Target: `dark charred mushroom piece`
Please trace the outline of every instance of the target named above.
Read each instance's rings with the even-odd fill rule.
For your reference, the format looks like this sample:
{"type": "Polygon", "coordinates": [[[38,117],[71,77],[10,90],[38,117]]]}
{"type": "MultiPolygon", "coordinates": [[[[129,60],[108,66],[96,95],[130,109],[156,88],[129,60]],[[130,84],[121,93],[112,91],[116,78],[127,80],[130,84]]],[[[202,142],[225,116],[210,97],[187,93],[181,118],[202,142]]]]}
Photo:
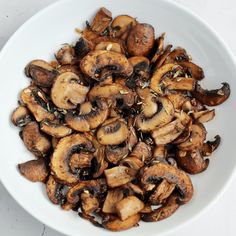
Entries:
{"type": "Polygon", "coordinates": [[[222,83],[222,87],[220,89],[210,90],[204,90],[198,83],[196,86],[195,91],[192,92],[193,96],[203,104],[209,106],[216,106],[221,104],[227,100],[230,95],[230,88],[229,84],[225,82],[226,83],[222,83]]]}
{"type": "Polygon", "coordinates": [[[93,50],[94,46],[92,42],[83,37],[81,37],[76,43],[74,47],[74,50],[75,56],[77,59],[81,59],[86,55],[92,50],[93,50]]]}
{"type": "Polygon", "coordinates": [[[49,172],[48,169],[46,162],[47,161],[43,158],[39,158],[38,160],[33,160],[20,164],[18,164],[18,167],[20,172],[24,177],[33,182],[45,182],[47,178],[49,172]]]}
{"type": "Polygon", "coordinates": [[[42,60],[33,60],[26,66],[25,71],[26,76],[32,78],[32,79],[36,85],[43,87],[51,87],[58,73],[50,64],[42,60]]]}
{"type": "Polygon", "coordinates": [[[13,112],[11,118],[12,123],[16,126],[20,127],[24,127],[26,125],[33,120],[32,119],[32,118],[28,109],[24,106],[18,106],[13,112]]]}
{"type": "Polygon", "coordinates": [[[22,135],[23,141],[28,150],[32,152],[36,157],[43,157],[49,152],[51,147],[51,143],[47,137],[40,132],[39,127],[37,122],[30,122],[23,128],[22,135]]]}
{"type": "Polygon", "coordinates": [[[142,215],[141,219],[146,222],[154,222],[159,221],[165,219],[169,217],[173,214],[175,213],[175,212],[179,207],[180,206],[178,202],[179,200],[177,195],[173,194],[172,194],[163,205],[159,208],[152,211],[151,213],[143,214],[142,215]]]}
{"type": "Polygon", "coordinates": [[[97,51],[92,51],[87,54],[81,61],[80,63],[80,67],[83,73],[92,78],[96,80],[101,81],[105,79],[107,77],[113,75],[119,75],[121,76],[128,77],[132,74],[133,70],[133,69],[127,58],[122,54],[113,51],[101,50],[95,50],[97,51]],[[102,76],[105,69],[106,71],[104,78],[103,76],[102,76]]]}
{"type": "Polygon", "coordinates": [[[203,156],[209,156],[217,149],[221,142],[221,137],[218,135],[215,136],[213,141],[208,141],[205,143],[203,145],[201,149],[201,152],[203,156]]]}
{"type": "Polygon", "coordinates": [[[147,188],[150,183],[155,184],[162,179],[166,179],[170,184],[175,184],[179,192],[179,202],[183,204],[184,204],[191,200],[193,193],[193,186],[191,180],[187,174],[183,171],[176,168],[170,165],[163,163],[160,162],[153,165],[149,167],[145,167],[141,172],[140,174],[141,178],[141,182],[145,190],[145,188],[147,188]]]}

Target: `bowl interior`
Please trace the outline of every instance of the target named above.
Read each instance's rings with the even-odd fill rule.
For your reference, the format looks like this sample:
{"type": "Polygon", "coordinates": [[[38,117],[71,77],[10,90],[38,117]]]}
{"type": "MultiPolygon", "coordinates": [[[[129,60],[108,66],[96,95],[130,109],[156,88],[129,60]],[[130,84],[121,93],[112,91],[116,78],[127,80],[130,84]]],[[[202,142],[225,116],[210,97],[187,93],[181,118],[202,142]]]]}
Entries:
{"type": "Polygon", "coordinates": [[[34,184],[21,177],[16,168],[17,164],[34,158],[24,147],[18,135],[18,129],[10,124],[9,117],[12,111],[17,106],[18,92],[29,84],[28,79],[24,76],[23,69],[30,60],[38,58],[49,60],[53,58],[53,54],[62,44],[75,42],[79,36],[74,32],[75,27],[84,28],[85,21],[90,19],[99,7],[104,6],[111,10],[114,16],[121,14],[127,14],[137,17],[139,21],[153,24],[157,36],[166,31],[166,43],[184,47],[196,63],[203,67],[206,78],[200,83],[209,89],[220,87],[221,83],[226,81],[230,83],[232,90],[231,98],[224,104],[216,108],[216,118],[207,125],[208,138],[213,138],[216,134],[220,134],[222,138],[222,144],[211,158],[209,168],[203,173],[195,176],[191,176],[195,189],[194,197],[190,203],[181,207],[174,215],[166,220],[156,223],[141,223],[139,227],[118,234],[127,235],[155,235],[164,233],[174,229],[191,219],[212,203],[228,183],[236,166],[236,160],[234,156],[234,137],[236,114],[233,108],[233,104],[235,100],[236,76],[236,68],[233,58],[220,39],[199,19],[181,7],[171,2],[163,1],[121,0],[117,1],[103,0],[96,1],[90,0],[82,1],[64,0],[58,2],[37,14],[22,27],[17,32],[10,40],[2,51],[0,58],[0,66],[2,83],[0,87],[1,107],[1,120],[0,124],[1,136],[1,154],[4,161],[0,166],[1,180],[11,194],[28,212],[41,221],[53,228],[68,235],[86,235],[95,233],[99,236],[112,234],[102,229],[94,227],[88,222],[80,218],[73,212],[67,212],[51,204],[47,198],[44,186],[40,184],[34,184]]]}

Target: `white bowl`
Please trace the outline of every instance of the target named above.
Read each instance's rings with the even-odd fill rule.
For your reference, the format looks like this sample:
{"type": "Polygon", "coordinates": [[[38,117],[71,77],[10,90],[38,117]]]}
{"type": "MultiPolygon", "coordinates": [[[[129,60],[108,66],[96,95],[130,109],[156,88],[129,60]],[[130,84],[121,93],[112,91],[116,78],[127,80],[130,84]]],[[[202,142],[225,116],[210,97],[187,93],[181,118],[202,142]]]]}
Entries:
{"type": "Polygon", "coordinates": [[[221,82],[226,81],[230,83],[232,91],[230,99],[224,104],[216,108],[216,118],[207,125],[208,137],[213,138],[216,134],[220,134],[222,138],[222,143],[211,159],[209,168],[203,173],[192,177],[195,193],[191,202],[183,206],[171,217],[163,221],[155,223],[140,223],[139,227],[116,234],[124,236],[159,235],[172,231],[181,225],[193,219],[214,202],[222,193],[232,178],[236,166],[235,149],[236,114],[235,110],[236,66],[233,56],[225,44],[216,34],[213,30],[194,14],[173,2],[165,1],[121,0],[117,1],[105,0],[96,1],[92,0],[81,1],[71,0],[62,0],[48,7],[34,16],[21,27],[11,38],[3,49],[0,55],[1,87],[0,85],[1,117],[0,127],[1,135],[1,160],[0,170],[1,180],[9,192],[21,206],[40,221],[57,230],[68,235],[93,235],[100,236],[111,235],[111,232],[93,226],[88,222],[81,219],[73,212],[66,212],[50,203],[45,193],[45,187],[41,184],[33,184],[20,175],[16,167],[18,163],[33,159],[32,155],[27,151],[18,135],[18,129],[12,126],[9,118],[12,111],[17,105],[19,91],[29,84],[29,80],[24,76],[23,68],[31,59],[40,58],[50,61],[54,52],[65,42],[73,42],[79,37],[74,31],[75,27],[83,28],[86,19],[90,19],[99,7],[104,6],[111,10],[114,16],[120,14],[127,14],[137,17],[140,22],[146,22],[152,24],[156,30],[156,35],[166,31],[166,42],[186,48],[195,62],[203,67],[206,77],[202,84],[207,88],[214,88],[219,87],[221,82]]]}

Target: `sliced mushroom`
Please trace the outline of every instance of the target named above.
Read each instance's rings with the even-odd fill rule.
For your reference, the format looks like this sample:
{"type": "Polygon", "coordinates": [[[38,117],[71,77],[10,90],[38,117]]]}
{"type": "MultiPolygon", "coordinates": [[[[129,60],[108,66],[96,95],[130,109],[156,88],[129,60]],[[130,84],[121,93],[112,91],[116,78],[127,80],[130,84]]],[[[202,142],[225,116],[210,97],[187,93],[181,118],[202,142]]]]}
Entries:
{"type": "Polygon", "coordinates": [[[192,92],[194,97],[202,103],[202,104],[210,106],[216,106],[221,104],[227,100],[230,95],[230,88],[229,84],[225,82],[226,83],[222,83],[222,87],[220,89],[210,90],[204,90],[198,83],[196,86],[195,91],[192,92]]]}
{"type": "Polygon", "coordinates": [[[184,142],[179,144],[178,147],[180,149],[184,151],[189,151],[193,150],[202,146],[204,141],[206,137],[206,130],[202,123],[197,123],[192,125],[192,130],[189,138],[184,142]]]}
{"type": "Polygon", "coordinates": [[[149,167],[145,167],[141,173],[140,172],[141,178],[141,182],[145,190],[151,182],[151,184],[156,184],[161,179],[165,179],[171,184],[176,184],[176,186],[179,192],[179,202],[183,204],[184,204],[191,200],[193,193],[193,186],[191,180],[187,174],[183,171],[176,168],[170,165],[163,163],[160,162],[153,165],[149,167]]]}
{"type": "Polygon", "coordinates": [[[142,220],[146,222],[154,222],[159,221],[165,219],[169,217],[178,209],[180,205],[179,206],[178,200],[179,200],[177,195],[173,194],[172,194],[163,205],[159,208],[154,210],[150,213],[144,214],[142,214],[142,220]]]}
{"type": "Polygon", "coordinates": [[[155,141],[156,145],[161,145],[170,143],[180,136],[184,131],[186,128],[186,127],[190,121],[190,117],[185,113],[183,112],[177,115],[179,116],[173,121],[159,128],[152,130],[152,136],[155,141]]]}
{"type": "Polygon", "coordinates": [[[35,156],[40,157],[44,157],[49,151],[51,147],[51,143],[47,137],[40,132],[39,127],[37,122],[31,122],[27,124],[23,129],[22,135],[23,141],[28,150],[32,152],[35,156]]]}
{"type": "Polygon", "coordinates": [[[162,67],[166,59],[170,53],[172,48],[172,44],[171,46],[170,44],[166,46],[163,52],[158,59],[157,58],[156,64],[153,70],[155,71],[161,67],[162,67]]]}
{"type": "Polygon", "coordinates": [[[82,211],[86,214],[90,214],[96,211],[97,209],[98,211],[99,206],[99,202],[97,198],[85,190],[81,195],[81,203],[82,201],[81,205],[82,211]]]}
{"type": "Polygon", "coordinates": [[[45,95],[40,89],[35,86],[29,86],[22,91],[20,95],[21,101],[24,103],[34,116],[37,121],[39,122],[45,119],[47,119],[51,120],[55,119],[55,115],[52,113],[52,109],[48,100],[45,95]]]}
{"type": "Polygon", "coordinates": [[[168,79],[168,78],[164,80],[164,84],[163,87],[167,90],[177,90],[192,91],[194,90],[196,82],[197,81],[193,78],[178,77],[174,79],[168,79]]]}
{"type": "Polygon", "coordinates": [[[54,174],[56,179],[57,179],[61,182],[68,185],[77,183],[79,180],[79,176],[75,174],[71,173],[69,166],[70,157],[75,153],[79,153],[82,151],[91,152],[95,152],[92,142],[85,137],[80,134],[75,134],[63,138],[61,139],[60,140],[55,149],[51,159],[51,165],[50,163],[52,173],[54,174]]]}
{"type": "Polygon", "coordinates": [[[155,40],[155,34],[154,29],[151,25],[142,23],[144,24],[137,24],[131,28],[127,40],[127,47],[128,53],[132,56],[148,56],[152,49],[153,49],[155,40]]]}
{"type": "Polygon", "coordinates": [[[83,103],[90,88],[83,85],[82,84],[80,78],[75,74],[71,72],[65,72],[57,77],[51,91],[51,97],[54,104],[58,107],[64,109],[72,109],[76,108],[77,105],[83,103]]]}
{"type": "Polygon", "coordinates": [[[95,179],[97,180],[82,181],[80,182],[76,185],[71,188],[70,189],[67,194],[67,198],[68,202],[75,205],[76,204],[81,200],[80,197],[81,193],[86,192],[90,193],[94,196],[96,197],[97,196],[100,194],[104,194],[107,190],[107,185],[105,179],[95,179]]]}
{"type": "Polygon", "coordinates": [[[163,35],[162,33],[160,37],[158,37],[158,39],[156,41],[157,47],[155,53],[152,58],[151,60],[151,64],[155,64],[156,62],[162,54],[164,49],[164,41],[165,33],[163,33],[163,35]]]}
{"type": "Polygon", "coordinates": [[[55,149],[57,144],[58,144],[58,143],[60,139],[58,138],[52,137],[51,141],[52,145],[52,148],[55,149]]]}
{"type": "Polygon", "coordinates": [[[190,121],[185,127],[185,129],[180,136],[173,141],[172,144],[179,144],[184,142],[188,140],[191,134],[192,130],[192,119],[190,119],[190,121]]]}
{"type": "Polygon", "coordinates": [[[123,122],[125,121],[120,119],[113,121],[113,119],[109,120],[107,120],[107,123],[97,130],[97,138],[100,143],[104,145],[117,145],[125,141],[128,137],[129,131],[125,122],[123,122]]]}
{"type": "Polygon", "coordinates": [[[156,145],[153,152],[153,160],[162,161],[164,161],[164,163],[167,156],[167,149],[165,145],[156,145]]]}
{"type": "Polygon", "coordinates": [[[221,142],[221,137],[218,135],[217,135],[213,138],[216,140],[210,141],[206,141],[208,142],[204,143],[201,149],[201,152],[203,156],[209,156],[217,149],[221,142]]]}
{"type": "Polygon", "coordinates": [[[87,37],[81,37],[76,43],[74,49],[75,56],[77,59],[81,59],[86,55],[92,50],[93,50],[94,46],[92,42],[87,39],[85,38],[87,37]]]}
{"type": "Polygon", "coordinates": [[[112,20],[112,13],[107,9],[103,7],[99,9],[99,10],[96,14],[91,24],[91,30],[97,32],[95,33],[101,34],[109,25],[112,20]]]}
{"type": "Polygon", "coordinates": [[[136,146],[134,148],[130,155],[131,157],[135,157],[143,161],[143,162],[147,161],[151,158],[152,154],[152,151],[150,146],[143,142],[138,142],[136,146]]]}
{"type": "Polygon", "coordinates": [[[121,44],[117,42],[101,41],[103,42],[101,42],[96,45],[94,50],[102,50],[113,51],[119,53],[124,54],[124,50],[121,44]]]}
{"type": "Polygon", "coordinates": [[[68,112],[65,117],[66,123],[73,129],[77,131],[84,132],[94,129],[101,125],[107,118],[109,113],[109,110],[107,102],[103,99],[97,99],[97,100],[93,102],[94,103],[88,102],[81,104],[80,109],[80,113],[78,114],[72,112],[68,112]]]}
{"type": "Polygon", "coordinates": [[[118,83],[114,83],[110,85],[99,86],[101,85],[94,86],[90,91],[88,95],[90,101],[93,101],[98,98],[104,98],[109,99],[115,101],[120,108],[127,107],[131,107],[134,103],[135,98],[135,94],[127,87],[118,83]]]}
{"type": "Polygon", "coordinates": [[[120,15],[116,17],[115,17],[111,25],[112,31],[113,36],[118,38],[120,37],[124,39],[129,35],[127,34],[133,25],[136,25],[137,23],[136,19],[130,16],[126,15],[120,15]]]}
{"type": "Polygon", "coordinates": [[[203,172],[208,167],[209,163],[209,159],[204,160],[204,159],[199,149],[196,149],[196,150],[185,152],[180,150],[177,155],[176,158],[178,165],[178,166],[187,172],[191,174],[197,174],[203,172]]]}
{"type": "Polygon", "coordinates": [[[24,177],[33,182],[45,182],[47,178],[49,172],[48,171],[48,167],[47,167],[45,159],[41,158],[37,159],[39,160],[33,160],[20,164],[18,164],[18,167],[20,172],[24,177]]]}
{"type": "Polygon", "coordinates": [[[111,168],[104,171],[106,178],[107,183],[109,187],[114,188],[120,186],[129,182],[134,179],[134,175],[133,170],[125,166],[117,166],[112,168],[111,168]]]}
{"type": "Polygon", "coordinates": [[[73,154],[70,159],[69,164],[71,171],[75,173],[76,171],[77,170],[81,168],[91,167],[91,162],[95,154],[87,152],[82,152],[82,150],[79,154],[77,153],[73,154]]]}
{"type": "Polygon", "coordinates": [[[166,95],[169,100],[171,101],[175,109],[176,110],[180,110],[180,112],[183,108],[183,105],[190,100],[185,94],[178,92],[174,92],[176,93],[170,93],[166,95]]]}
{"type": "Polygon", "coordinates": [[[133,173],[136,174],[144,165],[144,161],[141,160],[136,157],[134,157],[130,156],[132,157],[127,157],[121,160],[120,163],[122,165],[129,167],[131,170],[132,168],[133,173]]]}
{"type": "Polygon", "coordinates": [[[59,138],[64,137],[71,134],[73,130],[63,124],[59,124],[58,121],[51,121],[46,119],[46,120],[41,121],[40,125],[40,129],[44,132],[54,137],[59,138]]]}
{"type": "Polygon", "coordinates": [[[116,209],[115,207],[117,202],[118,202],[123,199],[124,194],[123,193],[122,189],[118,188],[114,189],[112,189],[108,191],[105,201],[103,205],[102,211],[105,213],[112,213],[112,214],[116,213],[116,209]]]}
{"type": "Polygon", "coordinates": [[[50,64],[42,60],[33,60],[26,66],[25,71],[26,76],[32,78],[32,79],[36,85],[43,87],[51,87],[58,73],[50,64]]]}
{"type": "Polygon", "coordinates": [[[74,56],[75,56],[74,48],[67,44],[65,45],[57,52],[55,56],[60,65],[68,65],[73,64],[75,60],[74,56]]]}
{"type": "Polygon", "coordinates": [[[171,195],[175,188],[175,184],[172,183],[171,185],[169,182],[164,179],[157,187],[151,195],[150,194],[149,201],[151,205],[157,205],[161,204],[171,195]]]}
{"type": "Polygon", "coordinates": [[[165,61],[165,64],[172,63],[176,63],[184,61],[189,61],[190,59],[185,49],[181,48],[182,47],[178,47],[174,49],[168,56],[165,61]]]}
{"type": "Polygon", "coordinates": [[[132,74],[133,70],[133,69],[127,58],[122,54],[116,52],[104,50],[95,50],[97,51],[92,51],[87,54],[81,61],[80,63],[80,67],[83,73],[92,78],[96,80],[101,81],[105,79],[107,77],[113,75],[118,75],[126,77],[128,77],[132,74]]]}
{"type": "Polygon", "coordinates": [[[174,108],[172,104],[168,98],[164,97],[157,97],[158,111],[150,118],[146,118],[142,113],[136,117],[136,124],[137,128],[144,132],[147,132],[152,130],[156,128],[164,125],[167,124],[173,119],[174,115],[174,108]]]}
{"type": "Polygon", "coordinates": [[[195,64],[191,62],[186,61],[182,61],[177,63],[184,68],[186,68],[188,72],[191,76],[192,77],[197,80],[202,80],[204,77],[204,73],[202,69],[202,68],[195,64]]]}
{"type": "Polygon", "coordinates": [[[116,207],[116,211],[121,220],[123,221],[130,217],[131,216],[136,214],[141,211],[144,207],[144,203],[141,200],[134,196],[129,196],[116,203],[115,209],[116,207]]]}
{"type": "Polygon", "coordinates": [[[215,117],[215,109],[210,110],[206,109],[206,110],[196,112],[195,111],[192,115],[197,122],[203,123],[207,122],[211,120],[215,117]]]}
{"type": "Polygon", "coordinates": [[[140,219],[140,215],[138,214],[136,214],[131,216],[130,217],[123,221],[118,218],[113,217],[113,218],[114,219],[103,222],[103,227],[109,230],[114,231],[119,231],[126,230],[133,227],[133,226],[137,225],[140,219]]]}
{"type": "Polygon", "coordinates": [[[13,112],[11,118],[12,123],[16,126],[21,127],[25,126],[26,125],[33,120],[32,119],[32,118],[28,109],[24,106],[18,106],[13,112]]]}

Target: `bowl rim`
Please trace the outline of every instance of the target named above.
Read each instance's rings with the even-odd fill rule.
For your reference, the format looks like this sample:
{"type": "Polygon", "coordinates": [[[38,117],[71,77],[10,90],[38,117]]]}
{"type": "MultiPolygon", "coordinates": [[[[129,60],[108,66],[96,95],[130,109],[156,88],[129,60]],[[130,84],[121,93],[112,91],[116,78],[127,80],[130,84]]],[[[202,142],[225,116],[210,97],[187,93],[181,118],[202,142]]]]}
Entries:
{"type": "MultiPolygon", "coordinates": [[[[236,59],[231,49],[219,34],[215,30],[212,26],[211,26],[203,19],[197,14],[190,9],[180,3],[170,0],[159,0],[160,2],[171,5],[179,9],[193,18],[197,21],[211,33],[214,37],[220,43],[222,47],[228,55],[236,69],[236,59]]],[[[232,171],[229,175],[228,179],[224,186],[220,188],[218,194],[214,196],[210,202],[207,206],[196,213],[190,218],[184,222],[178,225],[173,226],[172,228],[168,229],[164,232],[160,233],[157,232],[157,235],[168,235],[173,232],[178,230],[188,224],[194,221],[209,210],[222,196],[233,181],[236,176],[236,164],[232,171]]],[[[3,58],[5,53],[11,45],[11,43],[23,30],[35,20],[48,11],[52,9],[56,6],[64,3],[68,0],[59,0],[43,8],[37,12],[32,16],[25,21],[10,37],[4,45],[0,51],[0,61],[3,58]]],[[[8,186],[4,179],[2,175],[0,179],[2,184],[7,191],[11,196],[24,210],[41,223],[49,227],[59,233],[67,235],[69,234],[65,230],[56,228],[56,226],[50,222],[45,222],[41,217],[36,215],[34,212],[30,212],[24,204],[18,201],[13,192],[8,186]]]]}

